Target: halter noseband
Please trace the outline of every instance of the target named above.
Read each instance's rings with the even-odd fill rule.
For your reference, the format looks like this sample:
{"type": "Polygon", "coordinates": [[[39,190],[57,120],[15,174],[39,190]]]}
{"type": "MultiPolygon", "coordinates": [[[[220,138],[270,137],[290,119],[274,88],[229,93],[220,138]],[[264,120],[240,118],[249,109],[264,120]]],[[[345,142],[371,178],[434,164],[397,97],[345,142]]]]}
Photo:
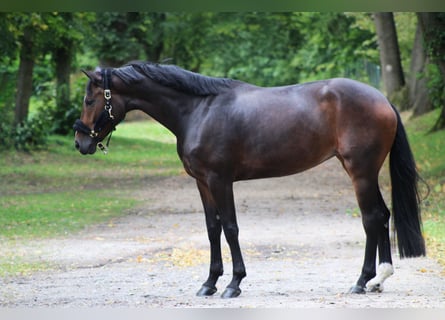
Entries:
{"type": "Polygon", "coordinates": [[[105,69],[102,74],[103,76],[103,83],[105,103],[104,110],[103,110],[94,124],[94,128],[92,130],[79,119],[76,120],[73,126],[73,130],[81,132],[91,137],[93,141],[97,142],[97,146],[106,155],[108,151],[108,146],[113,132],[116,126],[114,122],[115,117],[112,113],[111,96],[111,69],[105,69]],[[111,122],[112,124],[112,130],[109,136],[105,145],[97,138],[99,134],[106,125],[111,122]]]}

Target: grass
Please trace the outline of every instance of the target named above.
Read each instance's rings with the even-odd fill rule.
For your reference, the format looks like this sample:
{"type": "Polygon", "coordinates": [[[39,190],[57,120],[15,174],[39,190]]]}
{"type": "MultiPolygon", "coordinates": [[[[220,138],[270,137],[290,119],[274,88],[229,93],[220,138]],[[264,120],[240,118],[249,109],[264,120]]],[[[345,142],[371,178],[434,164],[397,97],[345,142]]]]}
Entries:
{"type": "Polygon", "coordinates": [[[0,226],[0,238],[20,238],[49,237],[77,231],[92,223],[97,223],[121,213],[135,205],[136,200],[132,198],[129,191],[140,187],[154,176],[167,176],[182,173],[182,167],[176,153],[174,137],[156,122],[147,122],[121,125],[113,136],[109,154],[105,155],[98,153],[93,156],[82,156],[74,150],[72,137],[52,136],[47,150],[32,153],[12,152],[0,154],[0,226]]]}
{"type": "MultiPolygon", "coordinates": [[[[430,192],[427,198],[423,201],[422,205],[424,234],[427,242],[427,254],[437,259],[441,264],[445,266],[445,130],[429,133],[429,129],[433,126],[439,115],[439,109],[418,118],[409,121],[406,126],[410,143],[414,153],[420,174],[429,186],[430,192]]],[[[427,187],[420,188],[425,197],[427,193],[427,187]]]]}
{"type": "Polygon", "coordinates": [[[51,269],[50,265],[37,259],[29,261],[29,257],[25,257],[23,252],[16,252],[19,245],[30,245],[34,239],[42,239],[63,236],[77,232],[92,224],[104,223],[118,216],[122,216],[137,204],[138,200],[132,196],[132,191],[143,187],[155,177],[175,175],[184,171],[176,153],[175,137],[157,122],[145,121],[121,124],[113,135],[109,152],[106,156],[99,152],[92,156],[82,156],[74,148],[73,137],[51,136],[47,150],[29,153],[11,151],[0,153],[0,236],[4,250],[0,250],[0,276],[15,274],[26,274],[40,270],[51,269]]]}
{"type": "Polygon", "coordinates": [[[70,233],[81,229],[91,224],[97,223],[120,214],[127,208],[132,206],[136,203],[134,199],[128,199],[117,196],[113,197],[113,192],[110,194],[102,191],[98,192],[88,192],[78,191],[76,192],[55,192],[39,194],[21,195],[10,196],[2,200],[1,218],[0,221],[2,225],[2,236],[10,239],[15,238],[27,239],[40,238],[45,238],[57,235],[70,233]]]}

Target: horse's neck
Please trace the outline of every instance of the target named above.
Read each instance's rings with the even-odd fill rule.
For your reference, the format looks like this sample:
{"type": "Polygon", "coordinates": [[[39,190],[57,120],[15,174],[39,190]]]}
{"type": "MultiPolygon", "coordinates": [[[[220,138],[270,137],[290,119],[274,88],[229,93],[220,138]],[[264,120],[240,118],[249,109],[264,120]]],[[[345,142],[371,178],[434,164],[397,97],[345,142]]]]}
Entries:
{"type": "Polygon", "coordinates": [[[143,96],[135,107],[140,110],[149,115],[168,129],[176,136],[179,138],[187,126],[189,115],[199,103],[199,98],[187,95],[168,88],[163,88],[158,91],[153,91],[153,87],[149,92],[151,93],[143,96]]]}

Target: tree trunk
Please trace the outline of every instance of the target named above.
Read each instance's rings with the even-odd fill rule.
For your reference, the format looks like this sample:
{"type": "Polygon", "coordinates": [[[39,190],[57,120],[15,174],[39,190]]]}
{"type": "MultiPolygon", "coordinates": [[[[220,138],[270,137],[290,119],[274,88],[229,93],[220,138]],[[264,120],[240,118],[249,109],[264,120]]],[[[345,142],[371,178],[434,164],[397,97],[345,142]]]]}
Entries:
{"type": "MultiPolygon", "coordinates": [[[[432,62],[438,65],[442,78],[442,84],[445,84],[445,13],[434,13],[422,12],[417,14],[423,32],[423,36],[432,62]]],[[[445,128],[445,101],[442,101],[441,112],[439,117],[435,125],[432,130],[437,130],[445,128]]]]}
{"type": "Polygon", "coordinates": [[[427,84],[428,80],[426,73],[426,67],[429,63],[424,46],[424,44],[420,22],[417,26],[411,58],[410,74],[408,82],[409,98],[409,103],[408,107],[413,110],[415,116],[420,115],[432,110],[433,106],[429,96],[427,84]]]}
{"type": "Polygon", "coordinates": [[[28,118],[29,103],[32,92],[32,79],[34,64],[34,51],[32,37],[33,39],[33,32],[31,27],[26,27],[24,33],[21,39],[21,44],[19,68],[18,72],[17,85],[15,109],[15,118],[14,120],[16,125],[21,123],[28,118]]]}
{"type": "MultiPolygon", "coordinates": [[[[71,64],[73,56],[73,43],[69,40],[65,40],[65,46],[58,48],[54,50],[54,57],[56,73],[56,109],[54,115],[56,121],[64,119],[67,110],[71,107],[70,96],[70,84],[71,64]]],[[[55,133],[63,134],[67,134],[66,130],[62,127],[55,128],[55,133]]]]}
{"type": "Polygon", "coordinates": [[[392,99],[394,95],[404,87],[405,83],[401,62],[396,30],[394,21],[393,12],[385,12],[383,13],[374,13],[374,19],[380,52],[380,60],[382,72],[382,77],[384,86],[384,90],[390,99],[392,99]]]}
{"type": "MultiPolygon", "coordinates": [[[[74,54],[74,41],[68,37],[64,37],[64,38],[59,45],[53,52],[56,72],[56,108],[61,111],[59,112],[63,115],[70,106],[70,81],[71,67],[72,61],[74,54]]],[[[73,13],[61,13],[66,23],[72,23],[73,19],[73,13]]]]}
{"type": "Polygon", "coordinates": [[[62,48],[58,48],[55,52],[56,75],[57,87],[57,94],[56,99],[58,109],[66,110],[69,106],[70,102],[70,75],[71,71],[72,51],[72,46],[67,44],[67,47],[62,48]]]}
{"type": "Polygon", "coordinates": [[[153,30],[157,30],[152,33],[152,40],[150,45],[146,42],[143,43],[144,51],[146,56],[149,61],[156,62],[160,62],[161,55],[164,48],[164,28],[163,24],[165,23],[166,19],[166,13],[153,13],[149,15],[151,15],[151,19],[153,23],[153,30]]]}

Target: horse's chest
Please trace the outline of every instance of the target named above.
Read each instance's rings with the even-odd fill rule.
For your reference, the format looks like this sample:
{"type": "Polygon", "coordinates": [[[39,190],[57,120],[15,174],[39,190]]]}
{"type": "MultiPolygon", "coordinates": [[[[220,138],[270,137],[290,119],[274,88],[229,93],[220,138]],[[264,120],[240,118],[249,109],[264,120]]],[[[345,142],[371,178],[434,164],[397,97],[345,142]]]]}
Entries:
{"type": "Polygon", "coordinates": [[[183,164],[185,170],[191,177],[199,178],[205,174],[204,170],[205,164],[203,158],[204,151],[202,147],[196,144],[189,141],[186,141],[180,148],[180,158],[183,164]]]}

